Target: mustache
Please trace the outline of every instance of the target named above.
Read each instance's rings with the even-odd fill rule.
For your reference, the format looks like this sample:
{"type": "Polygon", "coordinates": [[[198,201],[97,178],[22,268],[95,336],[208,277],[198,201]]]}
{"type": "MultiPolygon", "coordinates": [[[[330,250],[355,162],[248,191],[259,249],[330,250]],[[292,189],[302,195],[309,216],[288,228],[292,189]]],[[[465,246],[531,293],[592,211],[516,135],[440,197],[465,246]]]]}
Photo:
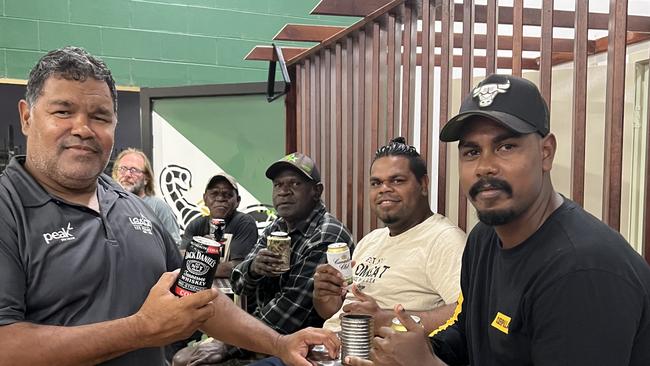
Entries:
{"type": "Polygon", "coordinates": [[[86,139],[81,139],[75,136],[71,136],[64,140],[61,145],[62,148],[66,148],[77,145],[80,146],[84,146],[90,149],[95,152],[103,153],[103,149],[97,140],[93,137],[86,139]]]}
{"type": "Polygon", "coordinates": [[[507,196],[512,196],[512,188],[510,184],[505,181],[495,178],[490,177],[486,178],[482,178],[473,185],[472,186],[469,191],[469,195],[471,199],[475,199],[477,194],[484,190],[493,189],[498,189],[503,191],[509,195],[507,196]]]}

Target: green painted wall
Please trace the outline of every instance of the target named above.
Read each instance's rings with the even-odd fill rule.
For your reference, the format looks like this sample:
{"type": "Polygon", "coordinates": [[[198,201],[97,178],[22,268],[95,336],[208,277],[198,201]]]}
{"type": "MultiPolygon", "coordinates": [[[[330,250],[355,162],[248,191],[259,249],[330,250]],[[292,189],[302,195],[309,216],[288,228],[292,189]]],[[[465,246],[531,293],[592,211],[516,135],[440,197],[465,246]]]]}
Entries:
{"type": "Polygon", "coordinates": [[[254,45],[269,45],[272,37],[287,23],[348,25],[357,19],[342,17],[312,16],[308,14],[319,0],[54,0],[0,0],[0,78],[27,79],[28,72],[39,57],[46,51],[67,45],[78,45],[103,58],[112,70],[119,85],[150,87],[261,81],[265,81],[267,63],[242,60],[254,45]]]}
{"type": "MultiPolygon", "coordinates": [[[[153,106],[154,110],[208,157],[223,169],[232,175],[256,197],[264,203],[271,203],[271,193],[272,187],[269,180],[264,177],[264,173],[268,166],[285,155],[284,148],[285,125],[284,120],[284,104],[279,100],[273,103],[267,103],[265,98],[259,95],[240,95],[215,97],[164,99],[155,101],[153,106]]],[[[200,187],[207,182],[199,182],[200,187]]],[[[186,167],[194,170],[198,167],[186,167]]]]}

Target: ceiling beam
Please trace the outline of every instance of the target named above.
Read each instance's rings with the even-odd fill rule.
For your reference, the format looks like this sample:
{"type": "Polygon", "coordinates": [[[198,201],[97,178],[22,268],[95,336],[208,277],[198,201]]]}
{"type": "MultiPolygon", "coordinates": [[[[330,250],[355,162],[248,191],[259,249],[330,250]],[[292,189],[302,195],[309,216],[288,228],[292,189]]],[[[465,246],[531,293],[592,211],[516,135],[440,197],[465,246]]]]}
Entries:
{"type": "Polygon", "coordinates": [[[312,15],[325,15],[348,16],[365,17],[387,4],[392,0],[321,0],[311,12],[312,15]]]}
{"type": "MultiPolygon", "coordinates": [[[[265,61],[277,61],[274,55],[272,46],[255,46],[248,54],[245,58],[245,60],[265,61]]],[[[295,57],[299,56],[310,48],[281,47],[284,56],[287,62],[295,57]]],[[[522,68],[532,70],[538,70],[539,68],[536,59],[526,58],[522,60],[522,68]]],[[[497,62],[498,68],[511,68],[512,64],[511,58],[507,57],[498,57],[497,62]]],[[[454,67],[462,67],[462,55],[453,55],[454,67]]],[[[477,65],[485,64],[485,56],[475,56],[474,58],[476,66],[477,65]]],[[[416,64],[421,66],[421,59],[422,55],[419,52],[416,56],[416,64]]],[[[440,55],[435,55],[435,66],[440,66],[440,55]]]]}
{"type": "MultiPolygon", "coordinates": [[[[245,60],[258,61],[277,61],[277,58],[275,56],[274,51],[272,46],[266,46],[258,45],[253,48],[244,58],[245,60]]],[[[300,55],[304,52],[310,49],[309,48],[289,47],[281,47],[285,62],[288,62],[294,58],[300,55]]]]}
{"type": "Polygon", "coordinates": [[[293,24],[287,24],[274,36],[273,40],[294,41],[321,42],[333,36],[337,33],[346,29],[346,27],[340,26],[311,25],[293,24]]]}

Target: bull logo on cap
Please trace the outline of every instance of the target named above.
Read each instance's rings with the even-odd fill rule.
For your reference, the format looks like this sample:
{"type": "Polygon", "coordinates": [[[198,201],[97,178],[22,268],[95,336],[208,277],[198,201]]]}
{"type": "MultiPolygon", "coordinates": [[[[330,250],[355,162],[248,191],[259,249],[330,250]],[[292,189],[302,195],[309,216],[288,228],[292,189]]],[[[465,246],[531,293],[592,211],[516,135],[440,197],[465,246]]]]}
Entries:
{"type": "Polygon", "coordinates": [[[479,107],[486,107],[492,104],[493,101],[497,94],[502,93],[506,93],[510,86],[510,81],[508,80],[506,84],[486,84],[475,88],[473,92],[473,97],[479,97],[479,107]]]}

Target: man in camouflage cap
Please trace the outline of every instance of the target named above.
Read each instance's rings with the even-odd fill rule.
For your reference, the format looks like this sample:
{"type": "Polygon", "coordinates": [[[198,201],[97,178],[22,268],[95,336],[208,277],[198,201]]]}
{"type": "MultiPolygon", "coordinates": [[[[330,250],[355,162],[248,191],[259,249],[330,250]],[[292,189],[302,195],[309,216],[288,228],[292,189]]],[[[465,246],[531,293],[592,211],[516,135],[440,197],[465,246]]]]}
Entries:
{"type": "Polygon", "coordinates": [[[323,190],[320,174],[316,165],[309,156],[296,152],[286,156],[271,165],[266,171],[266,176],[273,181],[272,201],[279,217],[268,226],[247,258],[232,271],[231,280],[235,293],[249,295],[249,300],[256,296],[257,308],[254,315],[281,333],[290,333],[308,326],[320,327],[324,321],[314,309],[312,301],[313,283],[313,276],[316,266],[326,261],[326,252],[328,244],[346,242],[353,250],[353,242],[350,233],[334,216],[327,212],[320,198],[323,190]],[[272,232],[282,231],[288,233],[291,240],[290,270],[286,271],[279,270],[280,256],[267,249],[267,238],[272,232]]]}

